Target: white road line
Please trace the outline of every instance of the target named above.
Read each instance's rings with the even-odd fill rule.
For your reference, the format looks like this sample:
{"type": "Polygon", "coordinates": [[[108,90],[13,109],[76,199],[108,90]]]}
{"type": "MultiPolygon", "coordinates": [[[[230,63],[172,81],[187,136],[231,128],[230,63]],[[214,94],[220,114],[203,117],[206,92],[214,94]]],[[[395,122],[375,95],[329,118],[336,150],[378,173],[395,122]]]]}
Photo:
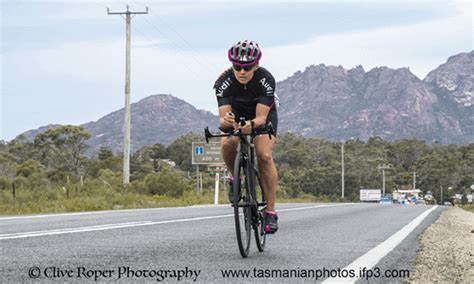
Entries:
{"type": "MultiPolygon", "coordinates": [[[[28,232],[5,234],[0,235],[0,240],[13,239],[25,238],[43,236],[64,234],[86,232],[107,230],[134,227],[146,226],[163,224],[185,222],[214,219],[229,217],[234,216],[234,214],[226,214],[224,215],[220,215],[201,217],[180,219],[163,221],[155,221],[157,222],[149,221],[133,222],[102,225],[83,227],[60,229],[40,231],[28,232]]],[[[309,209],[325,207],[341,206],[339,205],[317,205],[313,206],[285,209],[278,210],[281,211],[288,211],[309,209]]]]}
{"type": "Polygon", "coordinates": [[[87,215],[102,214],[112,213],[133,212],[149,211],[164,210],[182,209],[187,208],[199,208],[212,207],[216,207],[216,205],[202,205],[198,206],[172,207],[152,208],[130,209],[115,210],[93,211],[88,212],[66,213],[50,214],[34,215],[20,216],[4,217],[0,217],[0,221],[4,220],[27,219],[47,218],[52,217],[75,216],[87,215]]]}
{"type": "Polygon", "coordinates": [[[26,232],[18,233],[4,234],[0,235],[0,239],[3,238],[15,237],[16,238],[26,235],[27,236],[38,236],[48,234],[56,234],[67,233],[71,231],[78,232],[86,231],[103,230],[111,229],[116,228],[121,228],[140,225],[145,224],[152,221],[142,221],[140,222],[135,222],[123,223],[111,224],[91,226],[83,227],[71,228],[59,229],[39,231],[26,232]]]}
{"type": "Polygon", "coordinates": [[[353,283],[359,279],[358,273],[360,268],[364,268],[370,269],[374,267],[380,260],[388,254],[408,236],[429,214],[435,210],[439,206],[435,206],[425,211],[412,221],[411,222],[374,248],[369,251],[344,268],[346,271],[353,270],[356,275],[354,278],[330,278],[322,282],[323,284],[336,283],[353,283]]]}
{"type": "MultiPolygon", "coordinates": [[[[198,208],[221,207],[229,207],[229,204],[224,204],[216,205],[206,204],[204,205],[198,205],[179,207],[174,207],[152,208],[133,209],[113,210],[96,211],[86,212],[66,213],[50,214],[32,215],[22,216],[0,217],[0,221],[6,220],[27,219],[48,218],[53,217],[76,216],[88,215],[101,214],[113,213],[134,212],[148,211],[163,210],[186,209],[198,208]]],[[[286,209],[278,210],[279,211],[283,211],[300,210],[308,208],[312,208],[313,206],[307,207],[300,207],[303,209],[294,208],[290,210],[286,209]]],[[[333,205],[323,205],[326,206],[331,206],[344,205],[342,204],[333,205]]],[[[316,205],[319,206],[324,206],[322,205],[316,205]]]]}
{"type": "Polygon", "coordinates": [[[330,207],[342,206],[349,205],[353,205],[350,203],[344,203],[340,204],[324,205],[318,205],[303,207],[292,208],[286,209],[281,209],[277,210],[277,212],[292,211],[302,210],[309,209],[317,208],[330,207]]]}
{"type": "Polygon", "coordinates": [[[64,234],[85,232],[98,231],[102,231],[107,230],[124,228],[131,227],[135,227],[155,225],[161,224],[174,223],[194,221],[212,219],[222,218],[226,217],[233,216],[233,214],[226,214],[228,215],[223,215],[203,217],[192,218],[172,220],[154,222],[150,221],[137,222],[129,223],[121,223],[115,224],[85,227],[72,228],[56,230],[52,230],[33,232],[28,232],[13,234],[0,235],[0,240],[11,239],[15,239],[33,237],[43,236],[64,234]]]}

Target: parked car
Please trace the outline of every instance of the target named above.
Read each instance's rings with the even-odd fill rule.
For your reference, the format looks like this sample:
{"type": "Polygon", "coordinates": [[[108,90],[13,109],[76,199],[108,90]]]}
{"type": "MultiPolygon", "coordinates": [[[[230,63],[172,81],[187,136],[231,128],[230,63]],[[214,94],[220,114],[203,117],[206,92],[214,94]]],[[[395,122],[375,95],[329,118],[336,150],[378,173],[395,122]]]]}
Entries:
{"type": "Polygon", "coordinates": [[[451,202],[447,201],[446,200],[443,204],[443,205],[448,206],[453,206],[453,204],[451,202]]]}
{"type": "Polygon", "coordinates": [[[399,200],[399,204],[408,204],[408,200],[406,199],[399,199],[398,202],[399,200]]]}
{"type": "Polygon", "coordinates": [[[379,202],[381,204],[393,204],[393,201],[391,197],[384,196],[383,198],[382,196],[379,202]]]}

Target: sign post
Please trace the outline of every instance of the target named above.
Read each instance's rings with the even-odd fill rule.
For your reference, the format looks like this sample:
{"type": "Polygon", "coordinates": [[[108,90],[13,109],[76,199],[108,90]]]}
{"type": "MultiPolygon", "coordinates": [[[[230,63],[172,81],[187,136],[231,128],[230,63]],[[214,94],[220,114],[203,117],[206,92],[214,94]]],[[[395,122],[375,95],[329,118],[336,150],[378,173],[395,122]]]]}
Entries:
{"type": "MultiPolygon", "coordinates": [[[[222,158],[220,148],[220,142],[212,142],[208,143],[204,142],[192,142],[192,164],[197,166],[197,187],[199,191],[199,185],[201,182],[201,192],[202,190],[202,173],[201,175],[201,179],[199,182],[199,165],[214,165],[218,168],[221,165],[225,164],[222,158]]],[[[215,193],[214,204],[218,204],[219,177],[219,173],[216,173],[215,184],[215,193]]]]}
{"type": "Polygon", "coordinates": [[[220,164],[224,164],[221,154],[220,149],[220,142],[212,142],[208,143],[204,142],[192,142],[192,165],[207,165],[220,164]]]}
{"type": "Polygon", "coordinates": [[[218,196],[219,186],[219,173],[216,173],[215,180],[215,189],[214,204],[217,205],[218,205],[218,198],[219,194],[218,196]]]}

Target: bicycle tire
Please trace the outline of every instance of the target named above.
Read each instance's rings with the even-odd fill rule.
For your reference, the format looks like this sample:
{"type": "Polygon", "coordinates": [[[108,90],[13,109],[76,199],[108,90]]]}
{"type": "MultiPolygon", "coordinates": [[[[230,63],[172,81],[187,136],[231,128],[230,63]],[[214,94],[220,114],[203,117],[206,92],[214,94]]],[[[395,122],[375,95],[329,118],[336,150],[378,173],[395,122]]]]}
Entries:
{"type": "Polygon", "coordinates": [[[264,219],[264,215],[262,210],[259,210],[257,217],[258,218],[256,223],[254,229],[255,238],[257,247],[260,252],[263,252],[265,248],[266,240],[265,224],[264,219]]]}
{"type": "Polygon", "coordinates": [[[251,235],[251,211],[249,206],[249,199],[248,182],[246,174],[247,172],[245,163],[240,153],[238,153],[235,160],[234,167],[234,195],[233,199],[235,227],[236,231],[237,241],[240,253],[242,257],[246,258],[249,254],[251,235]]]}
{"type": "MultiPolygon", "coordinates": [[[[267,237],[265,230],[265,217],[263,212],[265,207],[260,209],[258,207],[258,198],[256,189],[258,185],[262,194],[261,198],[262,200],[261,204],[265,203],[265,196],[263,192],[261,182],[260,184],[260,179],[257,175],[254,169],[254,165],[247,167],[248,174],[247,175],[249,182],[249,187],[252,198],[252,203],[255,204],[252,208],[252,214],[253,216],[252,225],[254,232],[255,238],[255,242],[257,245],[257,249],[261,252],[265,250],[265,244],[267,237]],[[258,178],[258,183],[256,182],[258,178]]],[[[255,157],[252,152],[251,160],[255,162],[255,157]]]]}
{"type": "MultiPolygon", "coordinates": [[[[263,209],[259,210],[257,205],[258,199],[256,192],[256,176],[254,170],[249,170],[252,172],[250,180],[252,181],[250,186],[252,195],[256,203],[255,208],[255,212],[253,224],[254,234],[257,247],[260,252],[263,252],[265,248],[266,238],[265,225],[265,221],[263,209]]],[[[264,201],[264,194],[262,190],[262,204],[264,201]]],[[[260,180],[259,183],[260,185],[260,180]]]]}

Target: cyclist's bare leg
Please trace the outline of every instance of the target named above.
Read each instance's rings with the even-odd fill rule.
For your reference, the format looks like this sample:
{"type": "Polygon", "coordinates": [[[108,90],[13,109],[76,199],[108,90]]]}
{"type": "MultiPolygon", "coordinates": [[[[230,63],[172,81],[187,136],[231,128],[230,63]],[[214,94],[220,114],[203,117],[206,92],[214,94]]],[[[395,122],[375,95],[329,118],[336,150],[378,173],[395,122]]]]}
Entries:
{"type": "Polygon", "coordinates": [[[259,135],[254,141],[259,170],[260,175],[263,188],[267,204],[267,211],[275,211],[275,205],[276,193],[278,180],[277,171],[273,159],[272,155],[273,147],[276,142],[276,137],[272,136],[271,141],[267,135],[259,135]]]}
{"type": "Polygon", "coordinates": [[[227,167],[227,168],[231,173],[233,175],[235,157],[237,153],[237,149],[239,141],[238,137],[232,137],[230,138],[226,137],[222,137],[221,140],[221,153],[224,161],[227,167]]]}

